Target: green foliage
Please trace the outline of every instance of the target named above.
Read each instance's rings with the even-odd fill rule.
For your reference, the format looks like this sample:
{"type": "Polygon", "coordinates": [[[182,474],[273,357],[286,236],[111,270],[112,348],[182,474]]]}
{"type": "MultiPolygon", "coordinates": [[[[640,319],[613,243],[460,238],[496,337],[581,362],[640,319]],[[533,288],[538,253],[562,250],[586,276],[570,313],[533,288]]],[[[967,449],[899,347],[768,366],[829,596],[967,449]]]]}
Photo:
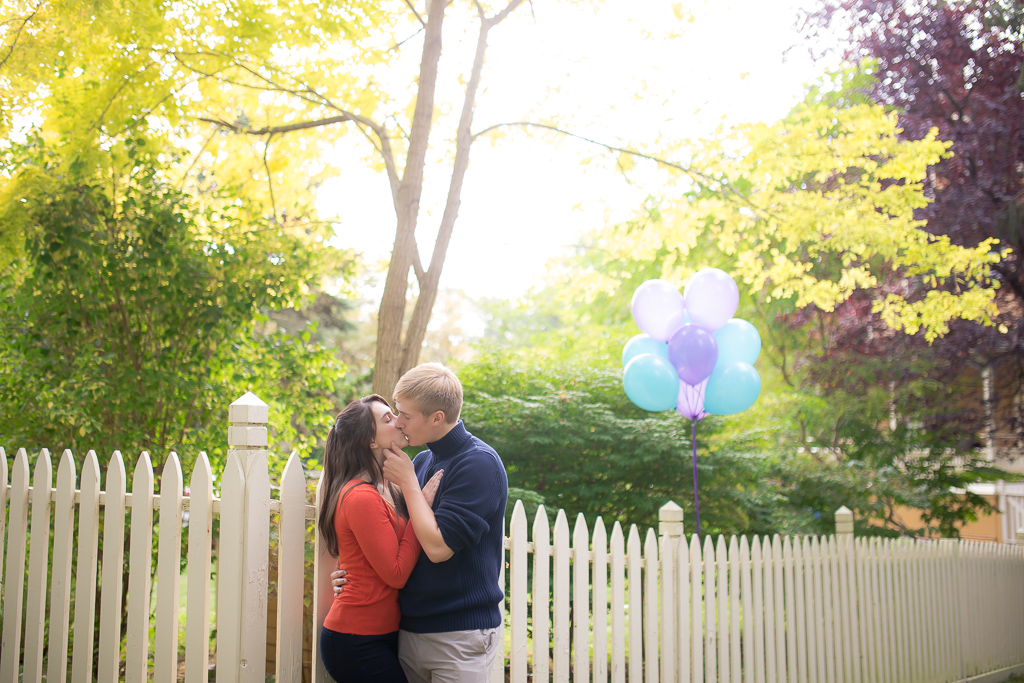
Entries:
{"type": "Polygon", "coordinates": [[[314,436],[326,430],[337,382],[345,370],[329,351],[310,342],[310,332],[263,334],[256,329],[262,313],[304,302],[326,267],[341,265],[340,253],[321,244],[322,235],[303,238],[253,213],[247,203],[226,191],[199,209],[187,196],[162,182],[158,163],[137,145],[127,150],[132,162],[118,176],[106,177],[81,164],[65,175],[52,174],[41,140],[36,140],[35,166],[28,166],[8,187],[16,197],[25,249],[0,280],[0,400],[6,408],[0,415],[0,433],[9,447],[72,449],[80,456],[92,448],[104,459],[117,448],[132,462],[141,450],[149,450],[157,467],[171,449],[191,459],[202,448],[215,462],[226,454],[226,413],[228,404],[249,389],[270,403],[273,452],[285,456],[292,448],[309,455],[314,436]]]}
{"type": "Polygon", "coordinates": [[[26,118],[39,122],[49,144],[61,150],[61,158],[69,165],[78,158],[106,162],[107,153],[130,138],[164,136],[176,150],[195,154],[174,172],[194,175],[195,187],[243,186],[254,201],[277,212],[309,203],[309,191],[331,171],[320,160],[337,132],[276,137],[271,151],[269,138],[216,135],[202,119],[221,119],[244,126],[256,122],[314,119],[339,113],[329,107],[341,101],[351,110],[372,116],[380,98],[379,87],[357,65],[388,61],[394,10],[405,6],[366,0],[310,3],[290,0],[241,0],[230,2],[177,1],[100,3],[76,0],[40,4],[0,0],[0,24],[7,28],[3,37],[3,76],[0,80],[0,138],[8,138],[26,118]]]}
{"type": "MultiPolygon", "coordinates": [[[[467,396],[463,415],[469,429],[497,449],[507,468],[510,486],[538,493],[552,516],[559,507],[572,518],[582,512],[591,523],[600,514],[609,524],[616,519],[625,525],[656,526],[659,508],[671,499],[685,509],[685,526],[693,531],[694,525],[689,421],[674,413],[652,415],[635,408],[624,395],[618,370],[584,362],[562,363],[498,352],[484,355],[458,369],[467,396]]],[[[750,529],[752,512],[770,505],[760,481],[763,462],[748,456],[739,438],[725,447],[708,445],[719,428],[716,418],[703,420],[698,431],[699,474],[702,532],[737,533],[750,529]]]]}

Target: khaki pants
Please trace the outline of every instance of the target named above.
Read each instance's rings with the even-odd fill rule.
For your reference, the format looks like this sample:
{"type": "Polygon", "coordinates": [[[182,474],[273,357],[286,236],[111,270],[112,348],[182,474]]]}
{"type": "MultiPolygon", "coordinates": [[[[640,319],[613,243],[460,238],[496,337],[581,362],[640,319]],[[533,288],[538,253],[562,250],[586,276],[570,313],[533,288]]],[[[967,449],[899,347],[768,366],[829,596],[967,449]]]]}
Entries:
{"type": "Polygon", "coordinates": [[[425,634],[413,633],[403,630],[399,632],[399,659],[410,683],[489,683],[495,659],[503,644],[500,628],[425,634]]]}

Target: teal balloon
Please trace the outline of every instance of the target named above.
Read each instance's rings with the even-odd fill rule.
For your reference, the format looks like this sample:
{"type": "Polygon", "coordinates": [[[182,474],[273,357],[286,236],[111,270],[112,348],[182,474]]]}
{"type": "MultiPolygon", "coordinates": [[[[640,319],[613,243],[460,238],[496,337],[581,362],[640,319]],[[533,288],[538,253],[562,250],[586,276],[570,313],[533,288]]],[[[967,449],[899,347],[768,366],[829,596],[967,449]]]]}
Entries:
{"type": "Polygon", "coordinates": [[[633,337],[624,345],[622,355],[622,363],[624,367],[633,357],[648,353],[662,357],[668,360],[667,349],[667,343],[653,338],[646,334],[638,334],[633,337]]]}
{"type": "Polygon", "coordinates": [[[704,410],[709,413],[721,415],[732,415],[743,411],[751,407],[759,396],[761,388],[761,380],[757,370],[747,363],[733,362],[723,365],[719,363],[709,379],[705,391],[704,410]]]}
{"type": "Polygon", "coordinates": [[[626,365],[623,372],[623,387],[628,398],[636,405],[645,410],[655,412],[674,409],[678,400],[679,382],[675,367],[666,359],[658,355],[648,353],[635,356],[626,365]]]}
{"type": "Polygon", "coordinates": [[[761,338],[756,328],[748,321],[737,318],[732,318],[725,325],[714,332],[718,347],[718,365],[723,366],[731,363],[738,362],[753,365],[758,359],[761,348],[761,338]]]}

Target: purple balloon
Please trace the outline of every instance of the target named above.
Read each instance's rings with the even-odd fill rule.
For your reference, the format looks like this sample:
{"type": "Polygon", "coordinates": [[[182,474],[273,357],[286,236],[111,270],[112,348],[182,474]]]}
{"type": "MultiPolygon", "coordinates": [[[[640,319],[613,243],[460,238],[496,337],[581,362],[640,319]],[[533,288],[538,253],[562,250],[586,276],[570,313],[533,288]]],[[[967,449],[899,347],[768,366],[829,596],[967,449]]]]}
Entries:
{"type": "Polygon", "coordinates": [[[676,410],[679,414],[692,420],[700,420],[708,414],[704,411],[704,401],[707,382],[706,380],[696,385],[691,385],[681,381],[679,391],[676,410]]]}
{"type": "Polygon", "coordinates": [[[734,315],[738,305],[738,287],[731,276],[718,268],[705,268],[694,274],[686,285],[683,294],[686,311],[694,324],[713,332],[722,327],[734,315]]]}
{"type": "Polygon", "coordinates": [[[669,361],[674,365],[681,381],[687,384],[696,385],[707,379],[713,372],[718,356],[717,342],[712,332],[693,324],[685,324],[678,328],[669,339],[667,348],[669,361]]]}
{"type": "Polygon", "coordinates": [[[683,322],[685,311],[682,295],[677,288],[665,280],[656,279],[644,282],[636,289],[631,302],[632,315],[638,326],[644,333],[659,341],[665,342],[683,322]]]}

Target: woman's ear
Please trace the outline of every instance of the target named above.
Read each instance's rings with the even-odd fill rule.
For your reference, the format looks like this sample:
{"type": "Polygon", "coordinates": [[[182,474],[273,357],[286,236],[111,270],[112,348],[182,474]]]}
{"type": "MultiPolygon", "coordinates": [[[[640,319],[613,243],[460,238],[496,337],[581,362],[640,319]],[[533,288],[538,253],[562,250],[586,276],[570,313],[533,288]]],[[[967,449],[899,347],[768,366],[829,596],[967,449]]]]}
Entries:
{"type": "Polygon", "coordinates": [[[371,449],[375,449],[379,447],[378,446],[375,442],[371,442],[370,447],[371,449]]]}

